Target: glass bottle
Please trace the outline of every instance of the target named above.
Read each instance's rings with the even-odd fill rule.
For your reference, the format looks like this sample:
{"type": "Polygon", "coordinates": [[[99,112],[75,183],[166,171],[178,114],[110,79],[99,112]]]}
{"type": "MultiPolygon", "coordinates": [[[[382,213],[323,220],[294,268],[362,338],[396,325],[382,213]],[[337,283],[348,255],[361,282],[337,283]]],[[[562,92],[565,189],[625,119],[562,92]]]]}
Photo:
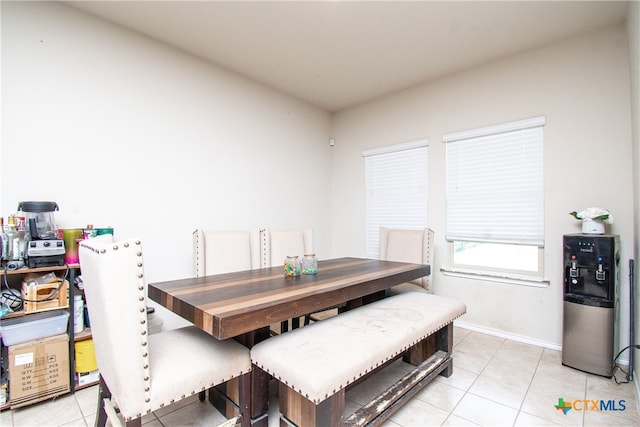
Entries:
{"type": "Polygon", "coordinates": [[[16,228],[18,235],[18,245],[19,249],[18,256],[19,259],[23,260],[25,259],[27,244],[29,237],[26,231],[26,220],[23,212],[17,212],[14,216],[16,228]]]}
{"type": "Polygon", "coordinates": [[[284,263],[284,269],[286,277],[295,277],[300,276],[300,260],[298,256],[286,256],[284,263]]]}
{"type": "Polygon", "coordinates": [[[83,300],[82,295],[78,294],[74,296],[74,333],[81,333],[84,329],[84,304],[83,300]]]}
{"type": "Polygon", "coordinates": [[[305,254],[302,260],[301,266],[302,274],[309,275],[313,275],[317,274],[317,260],[315,254],[305,254]]]}
{"type": "Polygon", "coordinates": [[[4,246],[5,238],[4,221],[3,217],[0,216],[0,260],[4,260],[5,244],[4,246]]]}
{"type": "Polygon", "coordinates": [[[5,228],[5,233],[3,236],[3,244],[4,248],[3,255],[3,259],[7,261],[18,260],[19,258],[19,236],[17,230],[16,231],[15,219],[13,216],[9,216],[5,228]]]}

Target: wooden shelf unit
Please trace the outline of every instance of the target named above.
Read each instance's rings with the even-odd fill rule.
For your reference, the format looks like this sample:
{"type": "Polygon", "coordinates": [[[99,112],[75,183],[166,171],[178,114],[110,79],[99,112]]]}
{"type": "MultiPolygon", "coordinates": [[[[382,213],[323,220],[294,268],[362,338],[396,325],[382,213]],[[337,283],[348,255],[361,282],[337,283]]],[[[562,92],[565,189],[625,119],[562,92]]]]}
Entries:
{"type": "MultiPolygon", "coordinates": [[[[17,270],[6,270],[0,267],[0,273],[1,287],[5,289],[4,276],[12,276],[23,275],[42,272],[42,273],[66,271],[68,268],[69,274],[66,278],[69,282],[69,304],[67,308],[70,314],[68,323],[67,332],[69,339],[69,362],[70,384],[70,393],[73,394],[78,389],[87,387],[96,384],[95,383],[79,386],[76,383],[75,356],[75,342],[91,339],[92,337],[90,328],[86,328],[80,333],[76,334],[74,330],[74,297],[76,290],[74,283],[76,275],[80,269],[80,264],[75,263],[61,266],[30,268],[25,267],[17,270]]],[[[33,313],[27,313],[23,310],[16,312],[7,314],[4,318],[9,318],[23,316],[27,316],[33,313]]],[[[8,409],[11,405],[10,395],[6,405],[0,407],[0,410],[8,409]]],[[[5,345],[0,342],[1,347],[5,345]]]]}
{"type": "Polygon", "coordinates": [[[44,272],[63,271],[67,269],[67,268],[76,270],[80,268],[80,264],[75,263],[73,264],[68,264],[60,266],[43,267],[31,268],[24,267],[16,270],[5,270],[4,268],[0,269],[0,276],[6,275],[22,275],[30,273],[44,272]]]}

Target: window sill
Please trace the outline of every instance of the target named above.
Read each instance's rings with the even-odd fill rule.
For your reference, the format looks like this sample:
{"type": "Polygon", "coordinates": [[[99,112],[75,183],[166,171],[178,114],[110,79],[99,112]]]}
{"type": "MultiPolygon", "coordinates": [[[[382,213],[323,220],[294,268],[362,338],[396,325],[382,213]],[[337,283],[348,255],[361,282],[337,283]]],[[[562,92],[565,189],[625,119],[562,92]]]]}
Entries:
{"type": "Polygon", "coordinates": [[[473,270],[469,270],[447,267],[439,269],[445,276],[458,277],[486,281],[512,284],[532,287],[545,288],[550,285],[550,281],[536,276],[530,276],[493,272],[473,270]]]}

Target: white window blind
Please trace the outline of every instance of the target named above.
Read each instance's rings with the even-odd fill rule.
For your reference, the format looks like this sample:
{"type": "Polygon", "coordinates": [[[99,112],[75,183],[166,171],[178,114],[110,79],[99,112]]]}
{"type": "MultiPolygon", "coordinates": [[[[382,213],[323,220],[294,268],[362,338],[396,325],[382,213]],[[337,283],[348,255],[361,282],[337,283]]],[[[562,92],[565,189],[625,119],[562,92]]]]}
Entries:
{"type": "Polygon", "coordinates": [[[365,159],[366,189],[366,257],[377,258],[379,254],[379,230],[381,226],[393,228],[423,228],[427,226],[428,190],[427,184],[428,178],[428,140],[420,140],[414,142],[396,145],[362,152],[365,159]]]}
{"type": "Polygon", "coordinates": [[[450,241],[479,241],[544,246],[544,187],[543,164],[543,134],[544,116],[445,136],[446,150],[446,239],[450,241]]]}

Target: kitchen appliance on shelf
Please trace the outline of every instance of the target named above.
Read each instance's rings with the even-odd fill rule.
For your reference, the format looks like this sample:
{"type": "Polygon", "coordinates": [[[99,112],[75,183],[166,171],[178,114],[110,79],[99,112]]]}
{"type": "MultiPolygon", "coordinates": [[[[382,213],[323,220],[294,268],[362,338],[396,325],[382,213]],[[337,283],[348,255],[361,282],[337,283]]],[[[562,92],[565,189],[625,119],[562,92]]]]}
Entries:
{"type": "Polygon", "coordinates": [[[25,252],[26,263],[29,268],[60,266],[65,265],[65,250],[64,241],[58,238],[54,214],[59,209],[56,202],[42,201],[28,201],[18,203],[18,211],[24,212],[28,239],[25,252]]]}
{"type": "Polygon", "coordinates": [[[569,234],[563,236],[564,252],[564,280],[562,364],[587,372],[607,377],[612,377],[614,365],[614,352],[617,347],[618,318],[619,250],[620,241],[618,235],[569,234]]]}

